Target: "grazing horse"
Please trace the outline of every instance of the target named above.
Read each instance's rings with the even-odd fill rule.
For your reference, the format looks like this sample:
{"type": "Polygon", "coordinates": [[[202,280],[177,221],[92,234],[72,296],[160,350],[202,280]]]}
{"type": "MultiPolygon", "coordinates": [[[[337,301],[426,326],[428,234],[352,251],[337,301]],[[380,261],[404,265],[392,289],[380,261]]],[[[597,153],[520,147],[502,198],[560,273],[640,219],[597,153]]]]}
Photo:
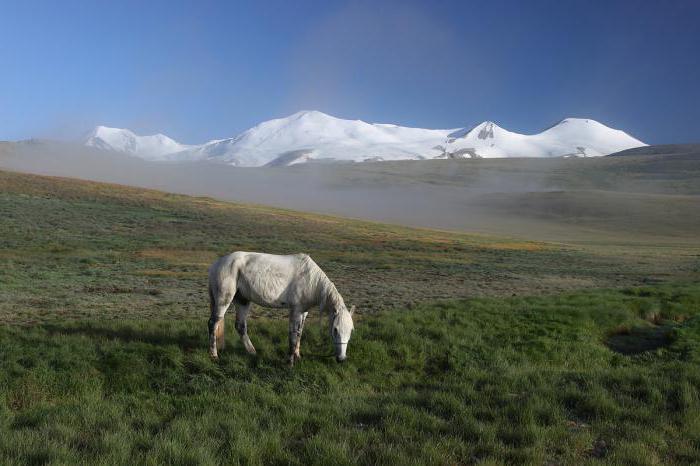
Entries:
{"type": "Polygon", "coordinates": [[[209,290],[211,313],[209,324],[209,351],[212,358],[218,359],[217,350],[224,348],[224,316],[233,301],[236,309],[236,328],[248,353],[255,354],[255,349],[249,338],[247,330],[247,317],[252,303],[268,307],[289,309],[289,364],[293,365],[300,357],[300,344],[304,323],[311,307],[318,305],[322,313],[328,311],[331,338],[335,348],[335,359],[342,363],[346,358],[346,350],[353,328],[352,314],[354,307],[349,311],[336,287],[316,263],[307,254],[278,255],[250,252],[234,252],[215,261],[209,269],[209,290]]]}

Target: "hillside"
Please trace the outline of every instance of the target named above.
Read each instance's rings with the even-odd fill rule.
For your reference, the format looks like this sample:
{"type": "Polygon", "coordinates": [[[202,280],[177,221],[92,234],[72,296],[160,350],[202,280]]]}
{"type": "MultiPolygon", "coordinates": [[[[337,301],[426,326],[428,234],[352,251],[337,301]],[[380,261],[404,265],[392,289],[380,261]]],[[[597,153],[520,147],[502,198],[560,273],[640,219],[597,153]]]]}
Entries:
{"type": "Polygon", "coordinates": [[[9,143],[0,148],[0,167],[12,170],[112,182],[187,194],[211,196],[219,199],[245,202],[422,227],[549,241],[628,245],[640,243],[673,245],[697,243],[700,219],[695,213],[700,197],[700,158],[690,155],[531,159],[499,159],[410,161],[357,164],[314,164],[275,168],[240,168],[204,163],[158,163],[76,146],[38,143],[9,143]]]}
{"type": "Polygon", "coordinates": [[[115,317],[157,315],[167,310],[171,315],[194,316],[204,311],[206,267],[218,256],[236,250],[260,250],[275,253],[310,252],[347,296],[349,302],[358,306],[364,313],[418,302],[483,295],[529,294],[601,286],[640,284],[672,277],[689,277],[696,273],[697,259],[687,253],[698,246],[663,246],[664,255],[659,257],[656,243],[606,251],[604,247],[586,248],[511,239],[414,229],[190,197],[96,183],[0,172],[1,253],[6,265],[0,271],[5,291],[0,308],[0,319],[21,322],[39,317],[93,316],[97,309],[115,317]],[[38,289],[44,295],[38,308],[29,305],[38,289]],[[123,299],[136,300],[127,306],[123,299]]]}

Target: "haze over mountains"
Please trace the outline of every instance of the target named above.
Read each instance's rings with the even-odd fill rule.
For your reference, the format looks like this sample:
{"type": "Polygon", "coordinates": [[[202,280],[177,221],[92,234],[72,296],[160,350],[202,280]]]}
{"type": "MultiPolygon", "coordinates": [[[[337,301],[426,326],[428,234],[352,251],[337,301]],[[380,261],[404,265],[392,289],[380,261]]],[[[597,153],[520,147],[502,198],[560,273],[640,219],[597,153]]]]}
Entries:
{"type": "Polygon", "coordinates": [[[428,129],[404,127],[390,124],[373,124],[358,120],[341,119],[316,111],[301,111],[285,118],[266,121],[232,138],[212,141],[199,145],[182,144],[162,134],[139,136],[129,130],[97,126],[84,141],[85,145],[101,149],[123,153],[154,161],[208,160],[244,167],[293,165],[306,162],[341,161],[349,162],[465,158],[599,156],[647,145],[622,131],[610,128],[592,119],[567,118],[538,134],[526,135],[508,131],[491,122],[484,122],[471,129],[428,129]]]}

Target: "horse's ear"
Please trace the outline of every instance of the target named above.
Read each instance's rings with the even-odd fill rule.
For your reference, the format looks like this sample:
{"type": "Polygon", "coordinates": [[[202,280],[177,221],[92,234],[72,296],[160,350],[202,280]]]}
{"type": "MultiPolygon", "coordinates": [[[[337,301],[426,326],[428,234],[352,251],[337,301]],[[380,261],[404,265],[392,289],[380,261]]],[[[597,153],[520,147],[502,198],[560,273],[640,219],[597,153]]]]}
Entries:
{"type": "Polygon", "coordinates": [[[352,316],[355,312],[356,308],[353,304],[353,306],[351,306],[350,311],[349,311],[352,316]]]}

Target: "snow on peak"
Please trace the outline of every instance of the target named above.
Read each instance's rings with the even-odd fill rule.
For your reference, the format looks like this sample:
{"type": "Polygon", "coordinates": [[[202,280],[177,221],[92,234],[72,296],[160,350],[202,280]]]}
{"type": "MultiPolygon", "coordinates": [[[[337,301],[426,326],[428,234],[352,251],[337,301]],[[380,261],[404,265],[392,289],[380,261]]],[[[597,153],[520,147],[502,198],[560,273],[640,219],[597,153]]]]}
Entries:
{"type": "Polygon", "coordinates": [[[482,140],[494,139],[496,133],[502,129],[492,121],[484,121],[470,130],[467,134],[474,134],[475,137],[482,140]]]}
{"type": "Polygon", "coordinates": [[[619,130],[610,128],[592,119],[566,118],[555,125],[538,134],[528,135],[511,132],[499,127],[493,122],[484,122],[463,134],[456,134],[447,142],[446,153],[454,153],[468,149],[480,157],[545,157],[568,156],[596,156],[605,155],[629,148],[643,146],[644,143],[619,130]]]}
{"type": "Polygon", "coordinates": [[[88,135],[84,142],[85,145],[105,150],[120,152],[151,160],[162,160],[167,158],[167,155],[187,150],[192,146],[182,144],[160,133],[146,136],[140,136],[127,129],[114,128],[103,126],[96,126],[88,135]]]}
{"type": "Polygon", "coordinates": [[[336,119],[336,118],[322,112],[315,110],[301,110],[285,118],[289,119],[302,118],[304,117],[309,118],[325,118],[336,119]]]}
{"type": "Polygon", "coordinates": [[[183,145],[163,135],[139,136],[128,130],[97,126],[85,141],[87,145],[130,154],[151,160],[212,160],[239,166],[280,166],[319,160],[354,161],[479,157],[527,157],[588,156],[604,155],[645,144],[622,131],[610,128],[594,120],[575,118],[567,118],[538,134],[528,135],[512,132],[502,128],[492,121],[485,121],[471,128],[437,130],[405,127],[392,124],[367,123],[361,120],[346,120],[313,110],[303,110],[286,117],[265,121],[232,138],[216,140],[196,146],[183,145]]]}
{"type": "Polygon", "coordinates": [[[328,159],[346,161],[361,161],[380,157],[384,160],[416,159],[439,155],[432,147],[444,140],[450,130],[432,130],[402,127],[394,125],[372,124],[359,120],[349,120],[337,118],[318,111],[301,111],[287,117],[265,121],[233,138],[206,144],[192,151],[197,154],[191,158],[214,159],[239,166],[281,165],[287,160],[289,164],[321,159],[328,159]],[[303,150],[304,157],[290,157],[290,153],[301,154],[303,150]]]}

